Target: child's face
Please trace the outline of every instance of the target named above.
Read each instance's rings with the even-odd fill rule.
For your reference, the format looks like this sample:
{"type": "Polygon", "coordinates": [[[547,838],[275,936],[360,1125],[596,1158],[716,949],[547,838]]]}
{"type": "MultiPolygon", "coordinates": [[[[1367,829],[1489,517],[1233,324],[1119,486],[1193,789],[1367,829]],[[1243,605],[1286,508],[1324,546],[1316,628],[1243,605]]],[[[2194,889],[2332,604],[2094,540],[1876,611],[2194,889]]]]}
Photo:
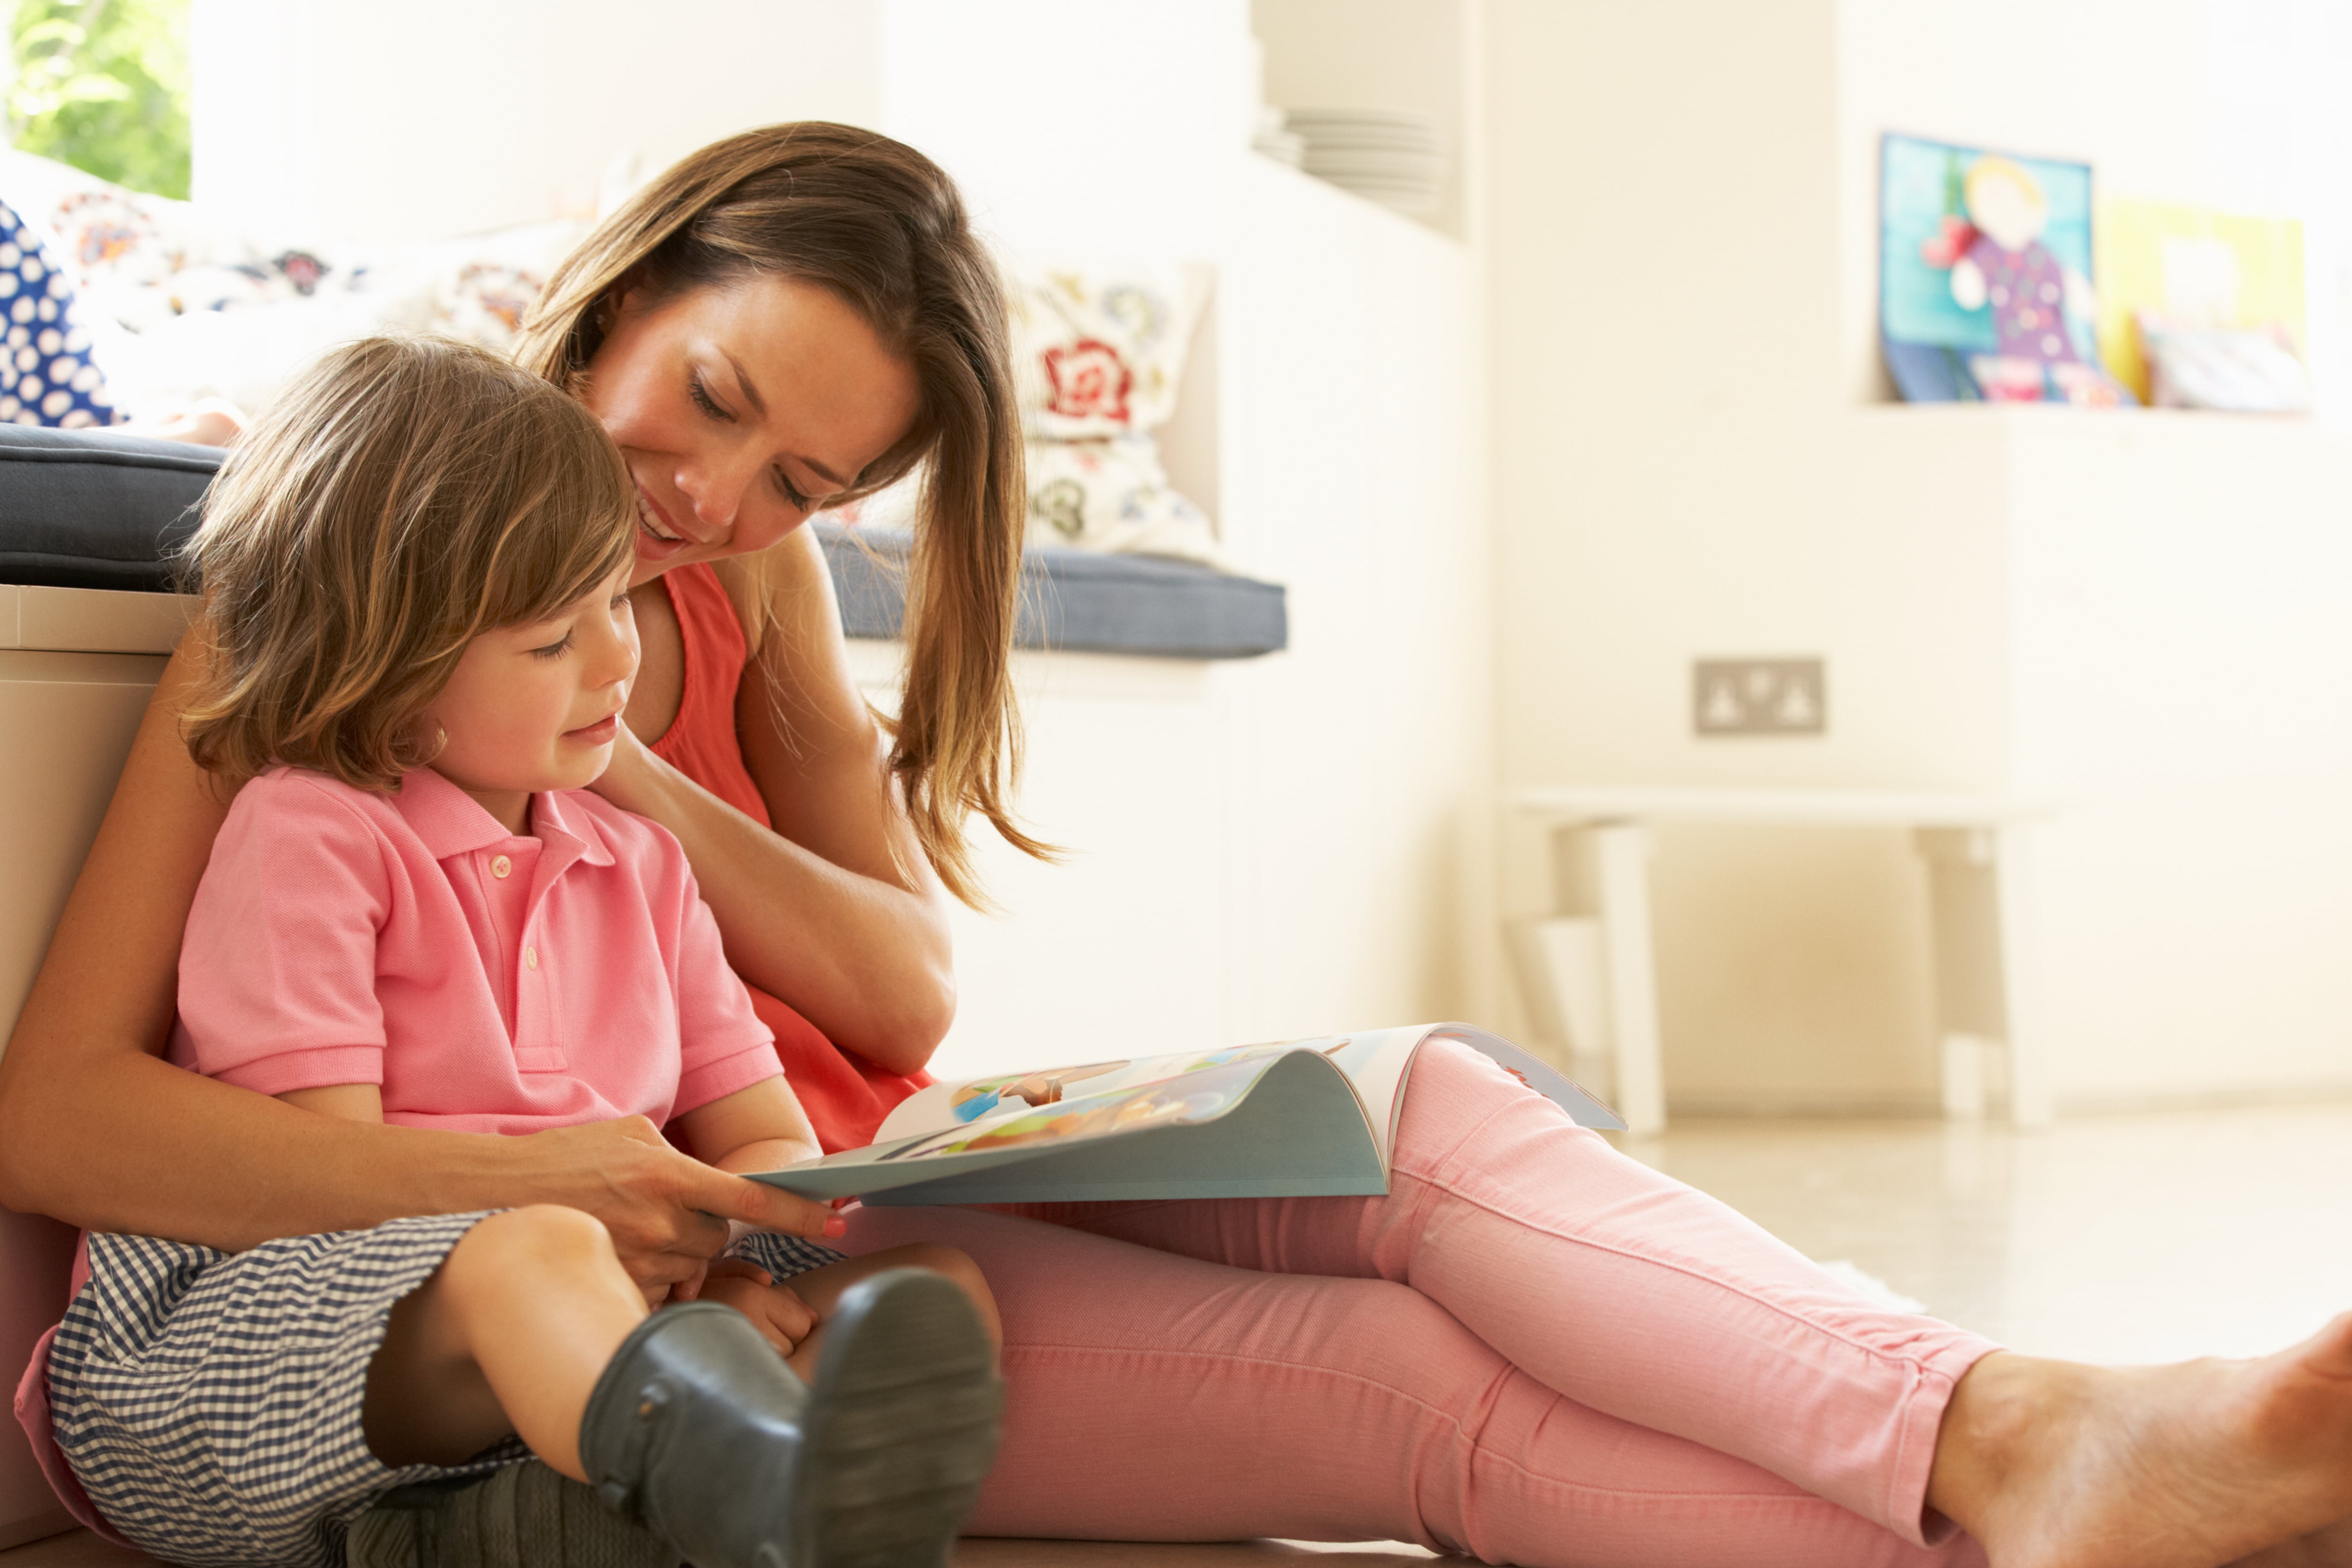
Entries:
{"type": "Polygon", "coordinates": [[[609,763],[640,652],[624,568],[597,588],[543,621],[497,628],[477,637],[465,650],[453,679],[419,720],[428,740],[437,726],[446,738],[430,765],[520,831],[516,819],[532,792],[583,787],[601,775],[609,763]]]}

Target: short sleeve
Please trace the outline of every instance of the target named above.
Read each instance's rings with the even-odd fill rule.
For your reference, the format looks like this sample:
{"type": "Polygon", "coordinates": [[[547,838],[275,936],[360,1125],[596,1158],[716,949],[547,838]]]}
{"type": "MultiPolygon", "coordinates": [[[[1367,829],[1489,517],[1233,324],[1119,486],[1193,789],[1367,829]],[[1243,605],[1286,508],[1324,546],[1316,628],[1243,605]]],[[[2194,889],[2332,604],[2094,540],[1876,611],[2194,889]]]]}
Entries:
{"type": "Polygon", "coordinates": [[[715,919],[688,876],[682,898],[677,942],[677,994],[680,1012],[681,1079],[671,1115],[680,1115],[770,1078],[782,1076],[772,1032],[757,1016],[746,987],[728,964],[715,919]]]}
{"type": "Polygon", "coordinates": [[[390,907],[392,877],[382,839],[352,805],[335,798],[331,783],[292,773],[274,773],[251,781],[240,792],[216,840],[190,913],[179,966],[180,1038],[174,1055],[205,1075],[267,1094],[354,1083],[382,1083],[385,1031],[375,991],[377,939],[390,907]]]}

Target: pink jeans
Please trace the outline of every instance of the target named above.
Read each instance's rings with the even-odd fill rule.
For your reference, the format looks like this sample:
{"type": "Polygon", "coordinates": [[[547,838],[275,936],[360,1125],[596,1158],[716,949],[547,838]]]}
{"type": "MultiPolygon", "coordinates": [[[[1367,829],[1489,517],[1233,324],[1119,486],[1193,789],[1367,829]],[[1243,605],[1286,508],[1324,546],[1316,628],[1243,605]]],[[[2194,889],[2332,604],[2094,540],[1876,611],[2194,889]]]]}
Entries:
{"type": "Polygon", "coordinates": [[[971,1526],[974,1533],[1117,1540],[1399,1539],[1507,1564],[1553,1565],[1982,1564],[1982,1551],[1924,1508],[1939,1419],[1958,1378],[1992,1344],[1947,1324],[1876,1309],[1724,1205],[1622,1156],[1468,1048],[1438,1041],[1413,1068],[1387,1197],[1026,1205],[1016,1213],[905,1207],[853,1210],[849,1250],[933,1239],[964,1247],[983,1268],[1003,1309],[1009,1402],[1004,1448],[971,1526]]]}

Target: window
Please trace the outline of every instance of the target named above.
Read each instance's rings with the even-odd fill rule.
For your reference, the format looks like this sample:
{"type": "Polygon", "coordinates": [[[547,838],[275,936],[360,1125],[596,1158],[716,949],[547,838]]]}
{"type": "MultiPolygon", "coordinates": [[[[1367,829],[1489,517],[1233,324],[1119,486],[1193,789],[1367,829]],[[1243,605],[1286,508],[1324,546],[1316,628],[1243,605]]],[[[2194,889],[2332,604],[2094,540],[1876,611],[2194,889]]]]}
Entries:
{"type": "Polygon", "coordinates": [[[9,31],[16,67],[7,102],[10,138],[16,148],[66,163],[135,190],[184,199],[189,195],[191,158],[189,37],[191,0],[16,0],[9,31]]]}

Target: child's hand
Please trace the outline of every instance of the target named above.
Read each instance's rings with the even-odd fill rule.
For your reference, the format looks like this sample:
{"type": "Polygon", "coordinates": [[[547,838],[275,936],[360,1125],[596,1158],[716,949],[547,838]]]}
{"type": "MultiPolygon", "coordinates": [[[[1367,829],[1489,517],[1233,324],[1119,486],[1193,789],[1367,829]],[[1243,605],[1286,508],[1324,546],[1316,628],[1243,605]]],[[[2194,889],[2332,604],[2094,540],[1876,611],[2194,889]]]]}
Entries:
{"type": "Polygon", "coordinates": [[[696,1299],[727,1305],[743,1313],[782,1354],[789,1355],[817,1326],[817,1315],[791,1288],[775,1283],[768,1272],[743,1259],[721,1258],[711,1263],[696,1299]]]}

